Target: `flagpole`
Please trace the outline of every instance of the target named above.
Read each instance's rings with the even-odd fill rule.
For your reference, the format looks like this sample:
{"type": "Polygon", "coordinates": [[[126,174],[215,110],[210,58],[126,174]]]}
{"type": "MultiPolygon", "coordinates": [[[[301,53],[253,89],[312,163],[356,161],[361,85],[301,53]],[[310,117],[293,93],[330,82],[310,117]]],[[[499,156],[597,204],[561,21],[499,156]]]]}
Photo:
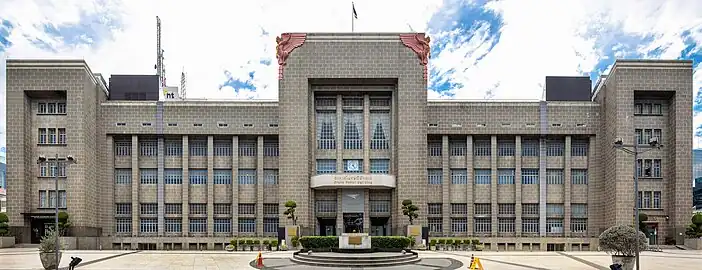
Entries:
{"type": "Polygon", "coordinates": [[[352,1],[352,9],[351,20],[352,22],[351,27],[352,32],[354,32],[354,20],[355,22],[354,12],[355,6],[354,8],[354,4],[352,1]]]}

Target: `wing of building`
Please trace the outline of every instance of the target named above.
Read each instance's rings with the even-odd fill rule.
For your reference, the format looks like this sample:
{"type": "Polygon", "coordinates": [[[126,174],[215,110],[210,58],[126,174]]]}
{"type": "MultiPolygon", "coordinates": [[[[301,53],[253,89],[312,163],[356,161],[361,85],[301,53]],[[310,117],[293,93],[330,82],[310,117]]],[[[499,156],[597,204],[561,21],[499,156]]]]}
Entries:
{"type": "Polygon", "coordinates": [[[599,233],[613,224],[631,224],[636,199],[654,231],[652,242],[682,241],[680,234],[689,223],[692,201],[692,62],[686,61],[617,60],[608,76],[601,78],[593,91],[588,77],[546,77],[546,99],[531,101],[428,101],[426,64],[429,48],[423,34],[300,33],[283,35],[278,46],[279,68],[279,101],[158,100],[151,91],[158,78],[146,77],[112,76],[110,87],[82,61],[52,61],[12,59],[7,61],[7,199],[11,227],[20,243],[36,242],[54,213],[54,172],[59,176],[58,206],[69,214],[73,224],[72,235],[81,237],[80,248],[221,249],[232,237],[277,236],[279,228],[292,222],[283,215],[285,201],[296,200],[298,222],[304,235],[327,235],[356,230],[378,235],[402,235],[409,220],[401,214],[401,201],[412,200],[420,209],[417,223],[427,227],[429,235],[478,238],[491,250],[594,250],[599,233]],[[648,152],[639,158],[640,192],[637,200],[633,187],[634,157],[612,147],[617,137],[627,144],[645,144],[654,136],[665,146],[648,152]],[[51,171],[52,158],[66,159],[70,154],[76,162],[51,171]],[[47,162],[36,164],[39,156],[48,157],[47,162]]]}

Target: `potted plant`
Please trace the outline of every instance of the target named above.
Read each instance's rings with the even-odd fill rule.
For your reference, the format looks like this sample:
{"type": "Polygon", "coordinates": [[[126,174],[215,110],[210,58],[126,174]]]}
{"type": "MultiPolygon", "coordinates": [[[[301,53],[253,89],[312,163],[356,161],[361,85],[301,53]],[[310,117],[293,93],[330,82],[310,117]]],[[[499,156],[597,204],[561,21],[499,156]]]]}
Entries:
{"type": "Polygon", "coordinates": [[[265,250],[270,250],[271,248],[270,244],[270,240],[266,239],[265,238],[262,242],[264,249],[265,250]]]}
{"type": "Polygon", "coordinates": [[[278,246],[279,242],[277,239],[274,239],[270,241],[271,249],[271,250],[276,251],[278,250],[278,246]]]}
{"type": "Polygon", "coordinates": [[[297,236],[293,236],[291,239],[291,244],[293,248],[297,249],[299,242],[299,237],[297,236]]]}
{"type": "Polygon", "coordinates": [[[238,239],[237,243],[238,243],[237,247],[239,251],[245,251],[246,249],[246,240],[244,239],[238,239]]]}
{"type": "Polygon", "coordinates": [[[286,241],[283,239],[282,243],[280,245],[280,250],[283,251],[287,251],[288,249],[288,247],[286,241]]]}
{"type": "Polygon", "coordinates": [[[684,245],[690,248],[700,250],[698,249],[702,249],[702,213],[697,213],[691,218],[691,222],[686,229],[686,238],[684,241],[684,245]]]}
{"type": "Polygon", "coordinates": [[[445,247],[446,239],[441,238],[439,239],[438,240],[438,249],[441,250],[445,250],[445,247]]]}
{"type": "Polygon", "coordinates": [[[59,235],[57,231],[51,228],[41,239],[39,248],[40,254],[40,259],[45,270],[46,269],[57,269],[57,265],[60,261],[62,254],[60,251],[61,248],[60,243],[58,246],[56,245],[59,238],[59,235]],[[59,251],[58,257],[57,259],[56,252],[57,248],[59,251]]]}
{"type": "Polygon", "coordinates": [[[480,243],[479,239],[472,239],[471,241],[472,249],[476,251],[483,251],[484,247],[485,246],[481,243],[480,243]]]}
{"type": "Polygon", "coordinates": [[[254,249],[260,251],[261,249],[261,241],[258,239],[254,239],[253,242],[254,249]]]}
{"type": "Polygon", "coordinates": [[[636,252],[637,246],[639,251],[644,251],[647,247],[647,239],[644,233],[637,230],[631,226],[625,225],[615,225],[604,231],[599,237],[599,244],[601,250],[611,254],[613,263],[617,263],[621,265],[623,270],[630,270],[634,269],[636,252]]]}
{"type": "Polygon", "coordinates": [[[451,251],[453,250],[453,246],[454,240],[452,239],[446,239],[446,244],[447,250],[451,251]]]}
{"type": "Polygon", "coordinates": [[[431,239],[429,243],[430,245],[430,250],[436,250],[437,240],[435,239],[431,239]]]}
{"type": "Polygon", "coordinates": [[[466,251],[471,249],[471,244],[472,240],[470,239],[463,239],[462,244],[463,242],[463,250],[467,250],[466,251]]]}
{"type": "Polygon", "coordinates": [[[249,251],[254,251],[254,240],[252,239],[247,239],[246,242],[246,246],[248,247],[249,251]]]}
{"type": "Polygon", "coordinates": [[[231,241],[230,239],[230,244],[225,247],[225,250],[229,252],[231,252],[237,249],[236,248],[237,243],[236,239],[232,239],[231,241]]]}

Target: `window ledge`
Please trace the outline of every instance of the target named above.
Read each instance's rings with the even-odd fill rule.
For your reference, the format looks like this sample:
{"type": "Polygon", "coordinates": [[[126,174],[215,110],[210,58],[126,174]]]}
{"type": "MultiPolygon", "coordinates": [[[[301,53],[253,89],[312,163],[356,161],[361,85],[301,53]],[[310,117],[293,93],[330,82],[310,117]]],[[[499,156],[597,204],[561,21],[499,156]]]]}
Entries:
{"type": "Polygon", "coordinates": [[[68,114],[66,113],[37,113],[37,115],[46,116],[65,116],[68,114]]]}
{"type": "MultiPolygon", "coordinates": [[[[43,179],[53,179],[57,177],[53,176],[38,176],[38,178],[43,179]]],[[[68,177],[66,176],[58,176],[59,179],[65,179],[68,177]]]]}
{"type": "Polygon", "coordinates": [[[65,144],[61,144],[55,143],[57,144],[47,143],[38,143],[37,146],[55,146],[64,147],[68,145],[64,143],[65,144]]]}
{"type": "MultiPolygon", "coordinates": [[[[56,208],[54,207],[39,207],[36,209],[43,210],[53,210],[56,208]]],[[[60,207],[57,209],[61,210],[65,210],[68,208],[66,207],[60,207]]]]}

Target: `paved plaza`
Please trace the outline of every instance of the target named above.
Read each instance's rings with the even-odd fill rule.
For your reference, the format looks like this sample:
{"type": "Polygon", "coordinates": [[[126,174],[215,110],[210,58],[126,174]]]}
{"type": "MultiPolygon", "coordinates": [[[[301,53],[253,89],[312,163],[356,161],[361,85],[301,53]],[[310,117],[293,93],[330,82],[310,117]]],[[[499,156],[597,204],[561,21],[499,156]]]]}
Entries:
{"type": "MultiPolygon", "coordinates": [[[[254,269],[251,264],[258,252],[192,251],[87,251],[71,250],[64,253],[61,266],[65,267],[72,256],[80,256],[84,261],[76,269],[168,269],[172,270],[193,269],[217,270],[222,269],[254,269]]],[[[481,261],[486,270],[518,270],[536,269],[581,270],[598,269],[607,270],[612,258],[602,252],[473,252],[481,261]]],[[[692,251],[667,249],[662,252],[644,252],[641,257],[642,269],[695,269],[691,266],[702,264],[702,251],[692,251]]],[[[466,269],[470,260],[471,252],[447,252],[420,251],[422,261],[416,265],[397,267],[390,267],[381,269],[457,269],[466,269]]],[[[10,249],[0,249],[0,269],[6,270],[43,269],[36,248],[12,248],[10,249]]],[[[297,269],[320,269],[320,267],[314,267],[295,265],[288,260],[293,252],[264,252],[266,268],[271,270],[280,269],[290,270],[297,269]]]]}

